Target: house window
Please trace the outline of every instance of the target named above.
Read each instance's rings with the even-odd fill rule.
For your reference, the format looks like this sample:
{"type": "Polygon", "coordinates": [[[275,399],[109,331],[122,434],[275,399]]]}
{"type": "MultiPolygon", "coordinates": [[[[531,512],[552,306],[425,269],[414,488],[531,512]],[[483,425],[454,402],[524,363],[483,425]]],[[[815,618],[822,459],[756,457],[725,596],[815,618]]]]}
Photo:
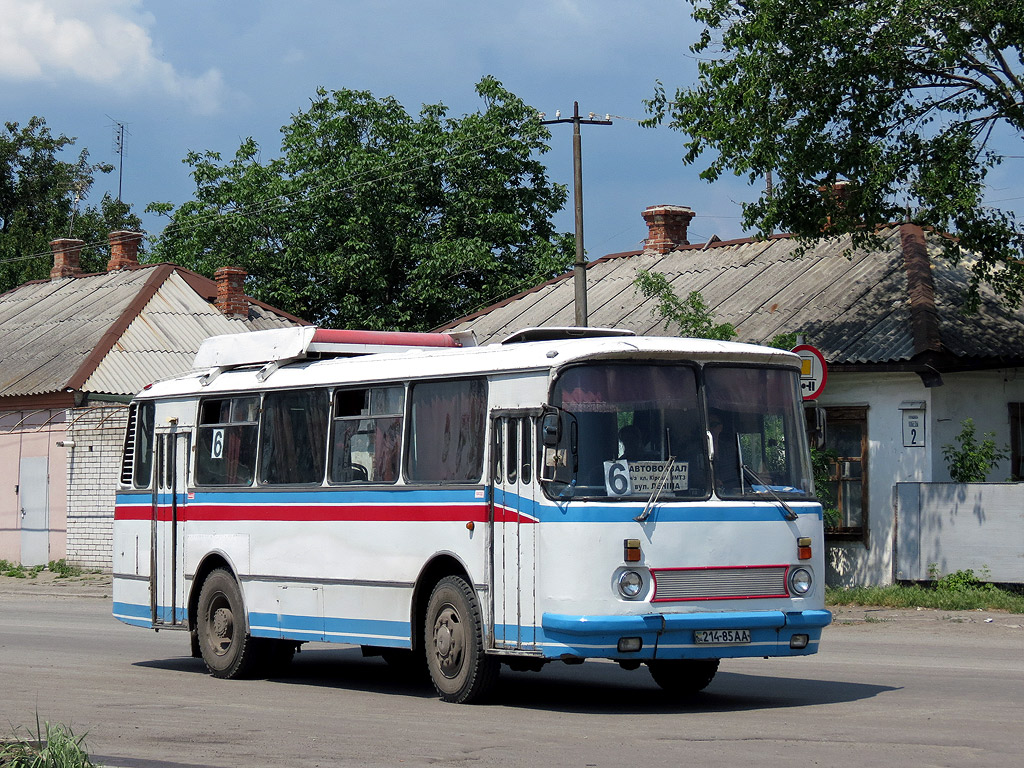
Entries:
{"type": "Polygon", "coordinates": [[[1008,403],[1011,434],[1011,475],[1013,480],[1018,481],[1024,478],[1024,403],[1008,403]]]}
{"type": "Polygon", "coordinates": [[[862,539],[867,529],[868,514],[867,407],[835,407],[826,409],[826,432],[824,449],[829,457],[831,468],[828,486],[821,495],[827,506],[834,505],[831,515],[826,509],[826,529],[833,539],[862,539]]]}

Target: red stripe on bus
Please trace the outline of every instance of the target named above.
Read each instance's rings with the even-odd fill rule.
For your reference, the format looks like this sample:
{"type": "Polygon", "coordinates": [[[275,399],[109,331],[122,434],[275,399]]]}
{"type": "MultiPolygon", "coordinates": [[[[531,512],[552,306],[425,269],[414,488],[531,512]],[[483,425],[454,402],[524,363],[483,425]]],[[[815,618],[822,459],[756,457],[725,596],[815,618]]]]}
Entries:
{"type": "MultiPolygon", "coordinates": [[[[275,506],[188,505],[178,508],[178,521],[322,521],[441,522],[488,522],[488,508],[486,504],[460,506],[438,505],[327,505],[323,506],[309,505],[275,506]]],[[[115,511],[115,520],[152,520],[152,506],[118,506],[115,511]]],[[[170,521],[172,511],[170,505],[160,505],[157,517],[159,521],[170,521]]]]}

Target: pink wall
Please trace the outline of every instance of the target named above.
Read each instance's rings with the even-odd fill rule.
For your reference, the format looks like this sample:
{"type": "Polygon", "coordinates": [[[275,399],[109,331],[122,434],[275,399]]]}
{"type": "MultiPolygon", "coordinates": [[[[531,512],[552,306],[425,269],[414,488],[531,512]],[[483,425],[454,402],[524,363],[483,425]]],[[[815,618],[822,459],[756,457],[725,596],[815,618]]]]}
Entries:
{"type": "Polygon", "coordinates": [[[66,556],[66,521],[67,513],[66,480],[67,449],[56,445],[65,435],[65,410],[60,410],[35,412],[26,411],[0,413],[0,558],[16,563],[21,561],[20,499],[18,494],[19,468],[23,457],[46,457],[48,465],[48,498],[49,560],[56,560],[66,556]]]}

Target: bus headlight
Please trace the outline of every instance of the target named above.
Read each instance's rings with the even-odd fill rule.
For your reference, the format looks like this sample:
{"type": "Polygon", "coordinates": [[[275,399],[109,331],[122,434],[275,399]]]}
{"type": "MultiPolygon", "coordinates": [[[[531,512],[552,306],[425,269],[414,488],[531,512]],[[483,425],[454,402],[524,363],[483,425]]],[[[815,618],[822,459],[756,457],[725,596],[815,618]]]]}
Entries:
{"type": "Polygon", "coordinates": [[[791,573],[789,581],[791,594],[802,596],[806,594],[810,591],[813,580],[811,572],[804,568],[797,568],[791,573]]]}
{"type": "Polygon", "coordinates": [[[623,571],[618,578],[618,588],[621,594],[628,599],[633,599],[639,595],[643,587],[643,579],[641,575],[635,571],[623,571]]]}

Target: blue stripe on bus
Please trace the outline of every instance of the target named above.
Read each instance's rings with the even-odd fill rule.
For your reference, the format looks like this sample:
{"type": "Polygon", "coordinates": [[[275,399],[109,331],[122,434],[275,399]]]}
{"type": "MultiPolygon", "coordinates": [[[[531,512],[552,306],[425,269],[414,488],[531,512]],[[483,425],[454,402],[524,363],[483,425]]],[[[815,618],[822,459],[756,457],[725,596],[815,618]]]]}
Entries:
{"type": "MultiPolygon", "coordinates": [[[[184,504],[195,507],[210,505],[252,508],[297,505],[330,507],[352,505],[409,506],[409,521],[416,521],[416,505],[480,504],[488,501],[473,496],[474,491],[457,492],[447,491],[328,491],[318,490],[266,493],[256,492],[200,492],[184,504]]],[[[645,503],[618,503],[569,501],[563,502],[540,502],[509,493],[502,493],[498,504],[507,509],[514,509],[542,523],[575,523],[620,522],[632,519],[644,511],[645,503]]],[[[781,507],[773,501],[740,503],[720,502],[683,502],[661,501],[653,507],[649,520],[653,522],[770,522],[781,520],[781,507]]],[[[822,518],[821,506],[815,502],[790,502],[790,506],[800,515],[822,518]]],[[[117,504],[122,506],[137,505],[138,495],[118,494],[117,504]]]]}
{"type": "Polygon", "coordinates": [[[411,622],[383,620],[342,618],[253,612],[249,616],[250,632],[253,636],[277,638],[284,637],[291,639],[392,647],[410,648],[411,622]]]}
{"type": "MultiPolygon", "coordinates": [[[[143,605],[119,602],[114,602],[112,612],[115,618],[125,623],[137,626],[153,627],[151,606],[147,604],[143,605]]],[[[157,606],[157,615],[161,622],[171,622],[172,610],[171,606],[157,606]]],[[[184,608],[178,607],[176,610],[178,623],[183,623],[186,619],[186,612],[184,608]]]]}
{"type": "MultiPolygon", "coordinates": [[[[807,655],[817,652],[822,628],[831,622],[831,613],[826,610],[809,610],[802,612],[765,611],[681,614],[615,615],[590,616],[544,613],[541,626],[498,625],[495,630],[499,648],[515,646],[515,639],[520,639],[523,648],[535,650],[548,659],[566,656],[650,659],[657,658],[736,658],[807,655]],[[693,631],[699,629],[750,629],[751,643],[739,645],[699,645],[694,642],[693,631]],[[621,637],[639,637],[644,642],[641,651],[621,654],[616,645],[621,637]],[[810,635],[805,649],[790,649],[789,638],[797,633],[810,635]]],[[[248,616],[252,636],[400,648],[410,648],[411,624],[404,621],[255,613],[248,616]]],[[[112,614],[125,624],[152,628],[150,606],[115,602],[112,614]]],[[[166,621],[170,614],[170,607],[159,607],[166,621]]],[[[179,621],[184,621],[184,612],[179,608],[179,621]]]]}

